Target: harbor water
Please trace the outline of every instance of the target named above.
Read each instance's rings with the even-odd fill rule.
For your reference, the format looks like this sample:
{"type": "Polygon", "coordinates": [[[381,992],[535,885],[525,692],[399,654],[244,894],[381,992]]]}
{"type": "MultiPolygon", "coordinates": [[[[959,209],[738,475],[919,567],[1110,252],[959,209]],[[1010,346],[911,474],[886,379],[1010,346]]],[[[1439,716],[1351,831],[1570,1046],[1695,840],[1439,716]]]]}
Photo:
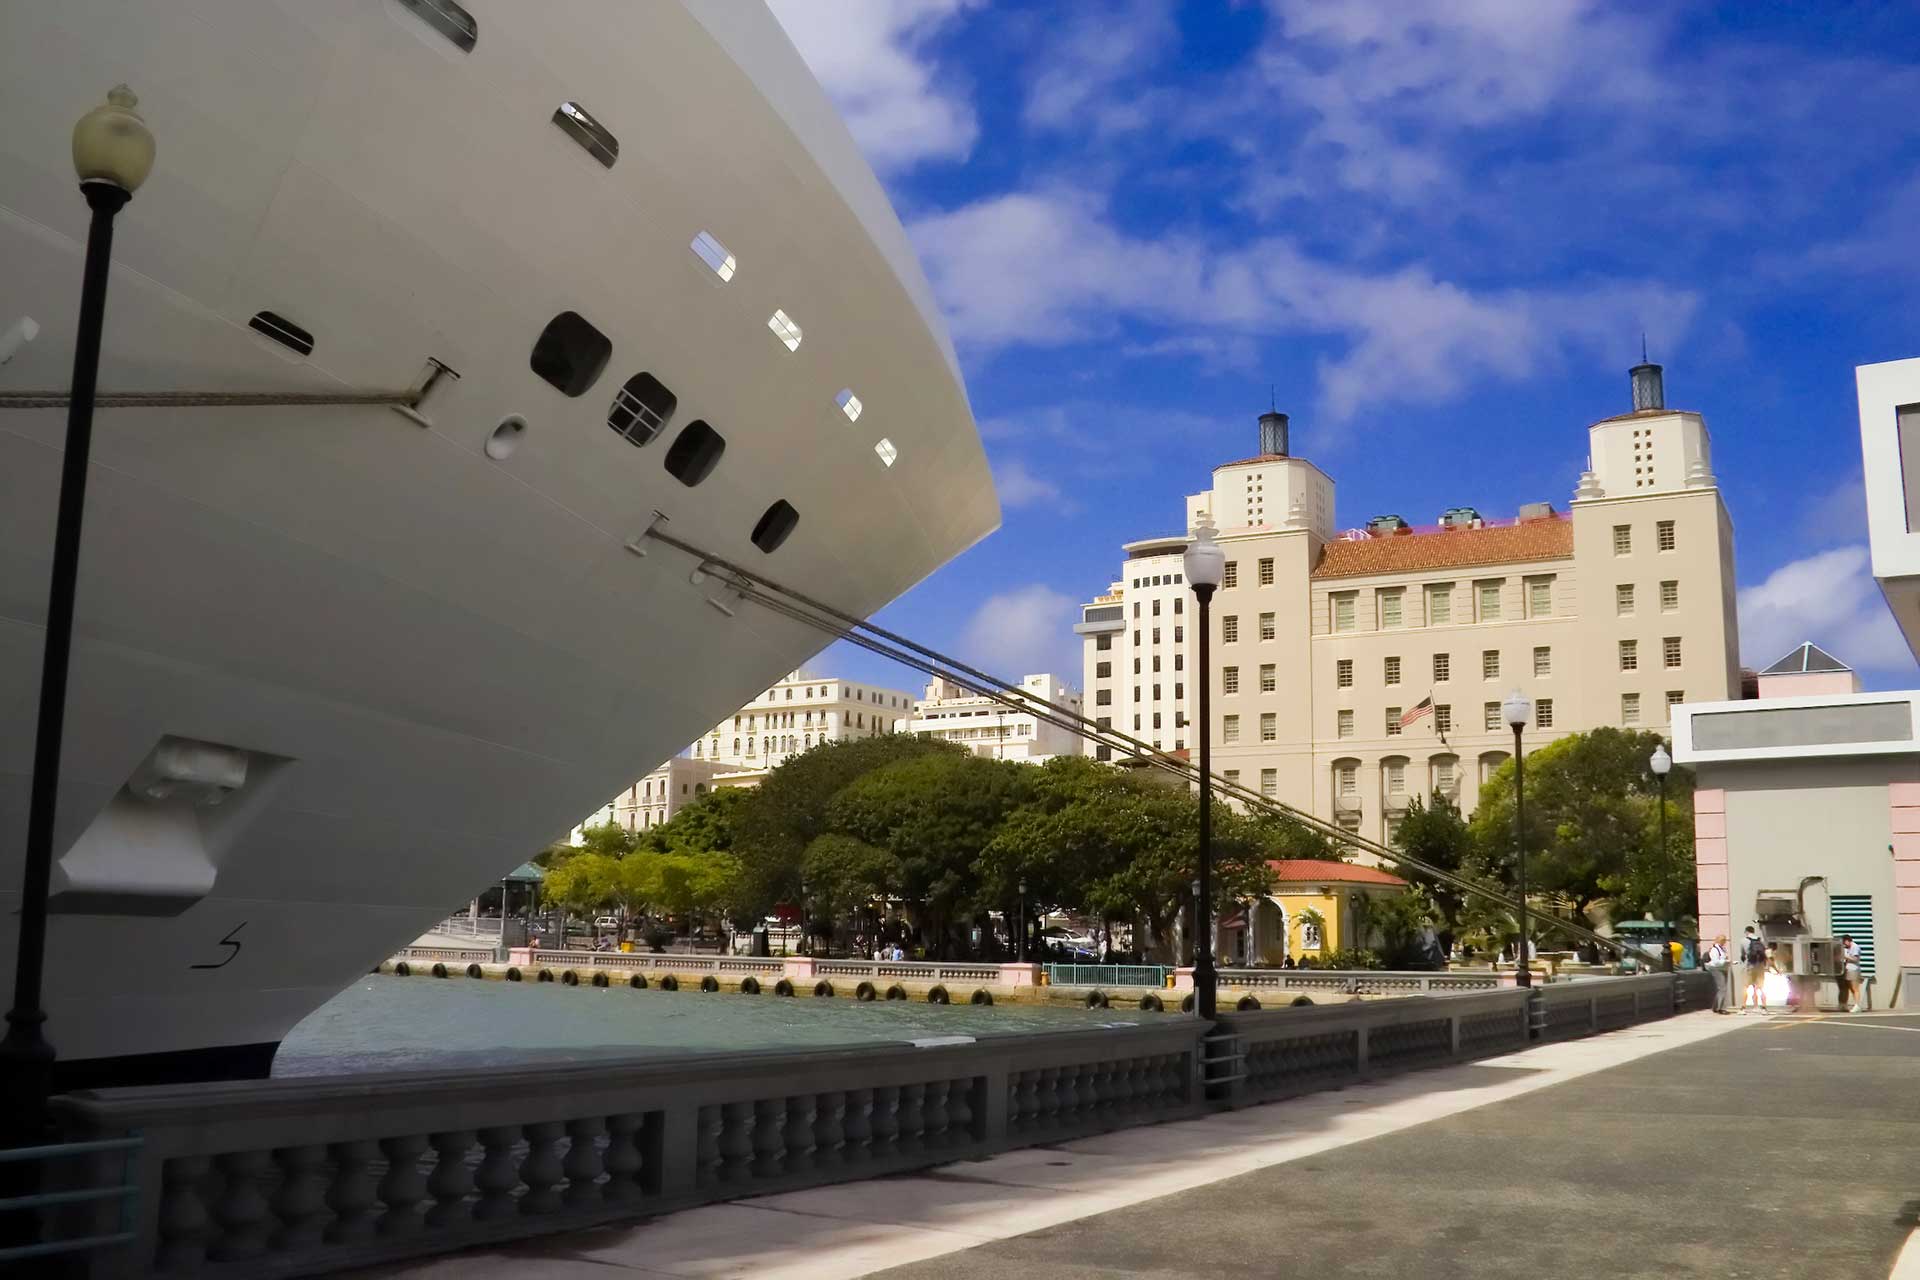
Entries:
{"type": "Polygon", "coordinates": [[[275,1076],[335,1075],[365,1072],[588,1061],[597,1058],[798,1048],[1076,1029],[1174,1016],[1054,1005],[938,1006],[921,1001],[859,1002],[852,999],[710,993],[375,975],[361,978],[295,1027],[282,1044],[272,1069],[275,1076]]]}

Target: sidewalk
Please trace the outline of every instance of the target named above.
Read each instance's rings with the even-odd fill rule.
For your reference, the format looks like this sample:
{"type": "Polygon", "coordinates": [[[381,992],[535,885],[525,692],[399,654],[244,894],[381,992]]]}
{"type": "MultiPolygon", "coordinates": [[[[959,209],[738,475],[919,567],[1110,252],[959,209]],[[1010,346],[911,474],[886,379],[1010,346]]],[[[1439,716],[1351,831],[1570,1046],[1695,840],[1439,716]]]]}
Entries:
{"type": "MultiPolygon", "coordinates": [[[[1198,1119],[950,1165],[916,1175],[836,1185],[689,1210],[639,1225],[583,1232],[357,1273],[366,1280],[484,1280],[526,1277],[755,1277],[766,1280],[859,1276],[906,1263],[952,1255],[953,1275],[981,1265],[1012,1274],[1025,1266],[963,1253],[976,1247],[1111,1213],[1173,1243],[1193,1237],[1164,1213],[1133,1209],[1167,1196],[1312,1157],[1588,1077],[1668,1049],[1692,1046],[1760,1022],[1697,1013],[1608,1034],[1526,1050],[1506,1057],[1392,1077],[1386,1081],[1198,1119]]],[[[1382,1167],[1389,1182],[1400,1171],[1382,1167]]]]}

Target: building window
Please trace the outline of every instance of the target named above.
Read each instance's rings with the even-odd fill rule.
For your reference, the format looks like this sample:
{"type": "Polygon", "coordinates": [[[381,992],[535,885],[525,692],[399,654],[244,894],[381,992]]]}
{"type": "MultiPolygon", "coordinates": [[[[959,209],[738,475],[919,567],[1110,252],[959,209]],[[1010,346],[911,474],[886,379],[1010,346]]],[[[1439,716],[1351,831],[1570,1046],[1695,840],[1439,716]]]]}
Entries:
{"type": "Polygon", "coordinates": [[[1342,592],[1332,595],[1332,630],[1336,632],[1350,632],[1356,629],[1356,592],[1342,592]]]}
{"type": "Polygon", "coordinates": [[[1133,632],[1133,644],[1137,647],[1142,644],[1142,631],[1136,628],[1133,632]]]}
{"type": "Polygon", "coordinates": [[[1640,715],[1640,696],[1635,691],[1621,694],[1621,722],[1626,725],[1633,725],[1639,723],[1640,715]]]}
{"type": "Polygon", "coordinates": [[[1095,751],[1095,758],[1100,761],[1110,761],[1112,757],[1112,747],[1105,745],[1098,745],[1095,751]]]}
{"type": "Polygon", "coordinates": [[[1432,655],[1432,680],[1437,683],[1450,681],[1450,655],[1443,653],[1432,655]]]}
{"type": "Polygon", "coordinates": [[[1340,688],[1349,688],[1353,686],[1353,659],[1338,659],[1336,663],[1336,685],[1340,688]]]}
{"type": "Polygon", "coordinates": [[[1662,611],[1675,611],[1679,606],[1679,594],[1677,580],[1665,580],[1660,583],[1660,602],[1662,611]]]}
{"type": "Polygon", "coordinates": [[[1545,677],[1551,675],[1551,648],[1546,646],[1536,646],[1533,651],[1533,672],[1536,677],[1545,677]]]}
{"type": "Polygon", "coordinates": [[[1527,616],[1536,618],[1553,616],[1552,598],[1554,579],[1551,575],[1530,577],[1526,580],[1527,596],[1527,616]]]}
{"type": "Polygon", "coordinates": [[[1669,690],[1665,692],[1665,703],[1670,712],[1672,708],[1678,705],[1684,701],[1684,692],[1679,690],[1669,690]]]}
{"type": "Polygon", "coordinates": [[[1277,797],[1277,770],[1271,768],[1261,769],[1260,786],[1260,792],[1263,797],[1270,798],[1277,797]]]}
{"type": "Polygon", "coordinates": [[[1276,638],[1276,616],[1274,612],[1259,614],[1259,638],[1263,641],[1270,641],[1276,638]]]}
{"type": "Polygon", "coordinates": [[[1222,588],[1233,588],[1237,586],[1237,561],[1227,561],[1224,566],[1222,584],[1222,588]]]}
{"type": "Polygon", "coordinates": [[[1483,679],[1488,680],[1497,680],[1500,676],[1500,652],[1496,650],[1484,650],[1482,657],[1483,679]]]}
{"type": "Polygon", "coordinates": [[[1239,672],[1237,666],[1222,667],[1222,690],[1224,694],[1234,694],[1239,692],[1239,672]]]}
{"type": "Polygon", "coordinates": [[[1112,638],[1111,634],[1103,634],[1096,637],[1096,651],[1110,651],[1112,646],[1112,638]]]}
{"type": "Polygon", "coordinates": [[[1140,618],[1141,614],[1141,602],[1135,601],[1132,605],[1132,617],[1136,619],[1140,618]]]}
{"type": "Polygon", "coordinates": [[[1398,847],[1404,816],[1401,812],[1395,811],[1384,814],[1384,843],[1392,847],[1398,847]]]}
{"type": "Polygon", "coordinates": [[[1152,713],[1152,727],[1157,730],[1162,727],[1162,713],[1157,711],[1152,713]]]}
{"type": "Polygon", "coordinates": [[[1656,526],[1657,536],[1657,549],[1662,552],[1670,552],[1676,549],[1676,543],[1675,522],[1671,520],[1658,521],[1656,526]]]}
{"type": "Polygon", "coordinates": [[[1161,643],[1161,628],[1157,626],[1151,628],[1151,640],[1153,644],[1157,644],[1161,643]]]}
{"type": "Polygon", "coordinates": [[[1162,685],[1156,681],[1152,686],[1152,699],[1159,702],[1162,696],[1162,685]]]}
{"type": "Polygon", "coordinates": [[[1103,679],[1111,677],[1111,661],[1105,661],[1096,663],[1096,679],[1103,679]]]}
{"type": "Polygon", "coordinates": [[[1337,738],[1350,738],[1354,736],[1355,726],[1355,712],[1350,709],[1342,709],[1337,712],[1337,738]]]}
{"type": "Polygon", "coordinates": [[[1142,700],[1141,695],[1141,686],[1136,683],[1133,687],[1133,701],[1137,703],[1142,700]]]}
{"type": "Polygon", "coordinates": [[[1238,616],[1229,615],[1222,617],[1222,643],[1233,643],[1238,641],[1238,616]]]}
{"type": "Polygon", "coordinates": [[[1621,616],[1629,616],[1633,614],[1635,609],[1635,592],[1633,584],[1616,584],[1616,615],[1621,616]]]}
{"type": "Polygon", "coordinates": [[[1503,581],[1497,580],[1489,580],[1476,584],[1479,607],[1479,618],[1482,622],[1500,620],[1502,616],[1502,604],[1501,597],[1503,581]]]}
{"type": "Polygon", "coordinates": [[[1112,691],[1107,689],[1096,690],[1096,706],[1111,706],[1112,691]]]}
{"type": "Polygon", "coordinates": [[[1151,601],[1151,615],[1156,617],[1161,615],[1161,600],[1156,598],[1151,601]]]}
{"type": "Polygon", "coordinates": [[[1403,592],[1399,590],[1378,592],[1380,619],[1381,628],[1397,628],[1403,625],[1403,592]]]}
{"type": "Polygon", "coordinates": [[[1138,733],[1142,728],[1142,717],[1140,713],[1136,712],[1133,716],[1133,730],[1138,733]]]}
{"type": "Polygon", "coordinates": [[[1450,584],[1430,585],[1426,588],[1427,618],[1429,625],[1451,623],[1451,599],[1452,589],[1450,584]]]}
{"type": "Polygon", "coordinates": [[[641,372],[630,377],[616,393],[607,418],[609,428],[636,447],[644,446],[656,437],[677,408],[677,397],[649,372],[641,372]]]}
{"type": "Polygon", "coordinates": [[[1535,706],[1535,727],[1542,729],[1553,727],[1553,700],[1549,698],[1536,699],[1535,706]]]}
{"type": "Polygon", "coordinates": [[[1184,653],[1174,653],[1173,668],[1174,672],[1180,672],[1184,670],[1184,653]]]}
{"type": "Polygon", "coordinates": [[[1620,671],[1632,671],[1637,670],[1637,640],[1631,639],[1626,639],[1618,641],[1618,665],[1620,671]]]}
{"type": "Polygon", "coordinates": [[[1222,725],[1222,741],[1229,744],[1238,742],[1240,734],[1240,717],[1236,714],[1223,716],[1222,725]]]}
{"type": "Polygon", "coordinates": [[[1158,673],[1161,669],[1161,656],[1157,654],[1153,654],[1151,662],[1151,668],[1153,672],[1158,673]]]}
{"type": "Polygon", "coordinates": [[[1184,596],[1176,596],[1173,600],[1173,606],[1172,613],[1176,616],[1182,616],[1184,611],[1183,606],[1184,600],[1184,596]]]}
{"type": "Polygon", "coordinates": [[[1350,764],[1342,764],[1336,768],[1336,782],[1337,794],[1344,797],[1351,797],[1357,794],[1357,766],[1350,764]]]}
{"type": "Polygon", "coordinates": [[[1270,558],[1261,558],[1258,562],[1258,583],[1262,586],[1272,585],[1274,581],[1274,560],[1270,558]]]}
{"type": "Polygon", "coordinates": [[[1388,685],[1396,685],[1400,683],[1401,660],[1398,656],[1386,656],[1383,661],[1383,675],[1384,683],[1388,685]]]}
{"type": "Polygon", "coordinates": [[[1395,760],[1385,763],[1385,789],[1387,794],[1392,795],[1405,794],[1405,761],[1395,760]]]}
{"type": "Polygon", "coordinates": [[[1173,639],[1175,643],[1182,643],[1184,640],[1184,629],[1183,625],[1176,625],[1174,628],[1174,634],[1173,639]]]}
{"type": "Polygon", "coordinates": [[[1435,723],[1437,731],[1442,735],[1452,731],[1451,704],[1435,704],[1435,723]]]}
{"type": "Polygon", "coordinates": [[[1259,687],[1261,693],[1272,693],[1276,691],[1276,664],[1261,664],[1259,671],[1259,687]]]}
{"type": "Polygon", "coordinates": [[[1261,713],[1260,724],[1261,742],[1271,742],[1277,740],[1277,713],[1261,713]]]}
{"type": "Polygon", "coordinates": [[[1398,706],[1391,706],[1385,709],[1385,730],[1386,736],[1399,736],[1401,732],[1401,722],[1402,708],[1398,706]]]}
{"type": "Polygon", "coordinates": [[[1663,665],[1667,668],[1676,668],[1682,665],[1682,641],[1680,637],[1671,636],[1663,638],[1663,665]]]}
{"type": "Polygon", "coordinates": [[[1627,525],[1615,525],[1612,531],[1614,555],[1623,556],[1631,553],[1631,528],[1627,525]]]}
{"type": "Polygon", "coordinates": [[[1434,788],[1439,792],[1451,794],[1456,786],[1456,762],[1449,758],[1434,760],[1434,788]]]}
{"type": "Polygon", "coordinates": [[[1224,771],[1223,775],[1228,784],[1232,786],[1237,786],[1239,782],[1240,771],[1236,769],[1230,769],[1224,771]]]}
{"type": "Polygon", "coordinates": [[[1497,731],[1503,727],[1501,706],[1499,702],[1490,701],[1483,704],[1483,729],[1490,731],[1497,731]]]}

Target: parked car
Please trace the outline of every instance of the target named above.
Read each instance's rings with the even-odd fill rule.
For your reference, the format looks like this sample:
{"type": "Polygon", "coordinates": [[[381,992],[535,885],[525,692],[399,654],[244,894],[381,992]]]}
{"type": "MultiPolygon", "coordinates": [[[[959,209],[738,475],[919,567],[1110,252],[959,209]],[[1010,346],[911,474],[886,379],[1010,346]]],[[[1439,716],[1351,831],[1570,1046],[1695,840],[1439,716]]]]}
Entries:
{"type": "Polygon", "coordinates": [[[618,931],[621,926],[621,921],[619,917],[609,915],[596,918],[593,925],[597,930],[608,931],[618,931]]]}

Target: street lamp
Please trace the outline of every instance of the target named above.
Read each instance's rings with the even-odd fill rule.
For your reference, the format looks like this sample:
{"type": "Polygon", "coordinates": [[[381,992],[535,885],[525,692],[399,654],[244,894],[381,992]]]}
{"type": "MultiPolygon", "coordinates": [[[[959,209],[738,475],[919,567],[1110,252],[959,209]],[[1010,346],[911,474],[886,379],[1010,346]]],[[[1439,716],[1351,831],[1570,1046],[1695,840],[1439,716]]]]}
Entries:
{"type": "Polygon", "coordinates": [[[1524,693],[1516,689],[1503,701],[1504,716],[1514,735],[1515,793],[1514,830],[1517,860],[1518,939],[1516,981],[1518,986],[1526,988],[1531,986],[1530,959],[1528,952],[1528,919],[1523,817],[1523,731],[1532,713],[1532,704],[1524,693]]]}
{"type": "Polygon", "coordinates": [[[74,167],[91,214],[84,264],[52,563],[24,868],[13,1004],[6,1016],[9,1029],[0,1044],[0,1095],[11,1100],[7,1137],[31,1140],[46,1128],[46,1104],[56,1052],[41,1030],[47,1017],[41,1005],[53,839],[78,567],[95,395],[112,245],[113,220],[152,170],[155,140],[136,110],[137,97],[123,84],[75,125],[71,144],[74,167]]]}
{"type": "Polygon", "coordinates": [[[1017,946],[1017,958],[1020,963],[1027,963],[1027,929],[1028,925],[1026,899],[1028,887],[1024,877],[1018,881],[1019,905],[1019,930],[1017,946]]]}
{"type": "Polygon", "coordinates": [[[1217,980],[1212,951],[1210,903],[1211,893],[1211,810],[1210,733],[1211,723],[1210,600],[1224,578],[1225,556],[1214,540],[1215,532],[1209,518],[1203,517],[1193,530],[1193,537],[1183,556],[1184,574],[1197,600],[1199,715],[1199,875],[1196,896],[1197,947],[1194,974],[1197,1014],[1208,1021],[1215,1017],[1217,980]]]}
{"type": "MultiPolygon", "coordinates": [[[[1663,741],[1657,745],[1649,761],[1649,767],[1658,780],[1660,812],[1659,816],[1660,850],[1663,861],[1667,853],[1667,823],[1666,802],[1667,776],[1673,763],[1663,741]]],[[[1664,953],[1666,970],[1670,972],[1674,969],[1673,946],[1673,922],[1674,908],[1678,904],[1672,904],[1667,911],[1664,953]]]]}

